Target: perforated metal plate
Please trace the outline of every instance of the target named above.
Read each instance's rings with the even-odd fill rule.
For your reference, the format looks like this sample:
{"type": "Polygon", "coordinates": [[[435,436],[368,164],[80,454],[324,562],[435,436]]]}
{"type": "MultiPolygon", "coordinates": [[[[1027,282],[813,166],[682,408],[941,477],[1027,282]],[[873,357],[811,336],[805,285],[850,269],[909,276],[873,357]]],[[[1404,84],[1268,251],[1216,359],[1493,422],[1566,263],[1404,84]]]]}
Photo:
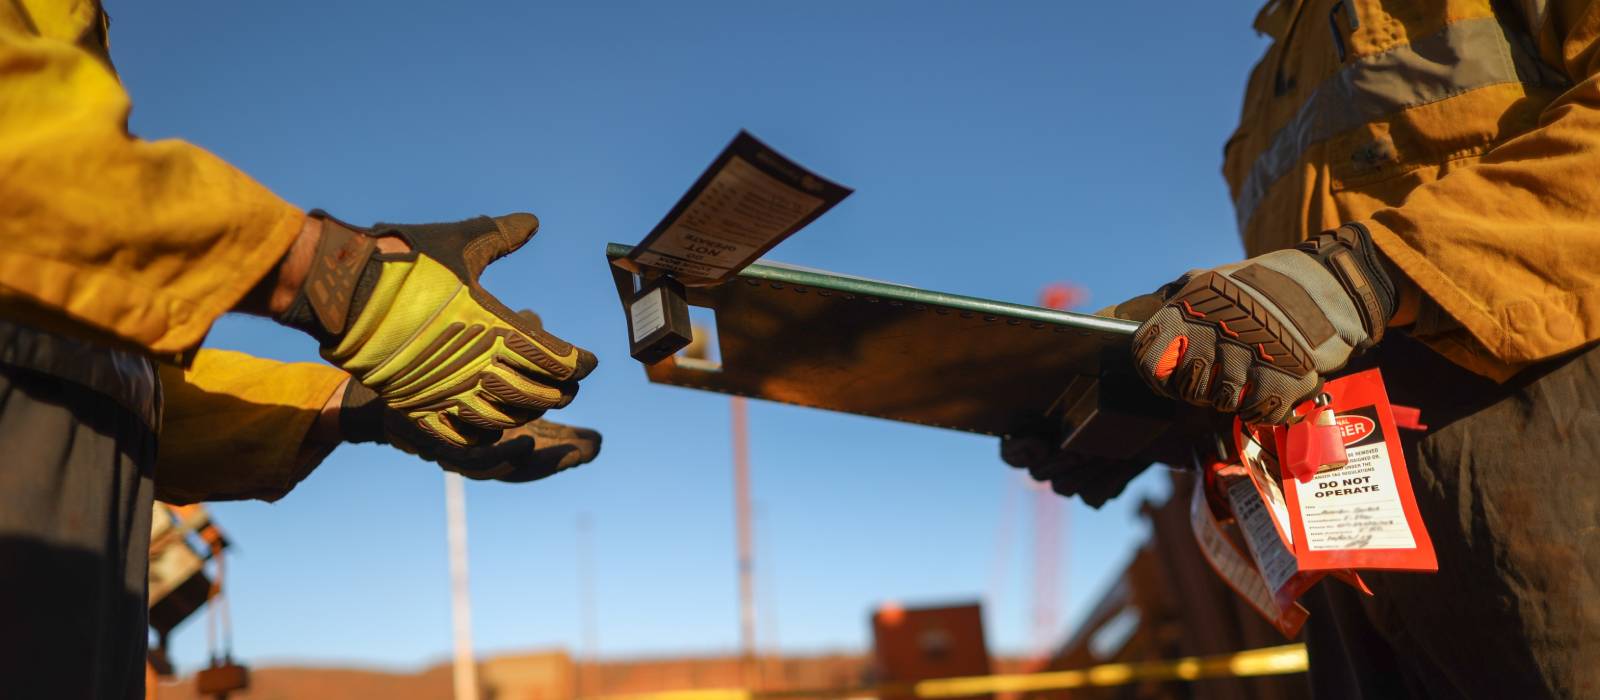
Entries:
{"type": "MultiPolygon", "coordinates": [[[[853,277],[757,262],[723,286],[688,289],[689,304],[715,309],[721,366],[711,371],[669,358],[646,369],[652,382],[984,434],[1005,435],[1050,428],[1045,417],[1075,377],[1099,377],[1103,358],[1110,362],[1124,360],[1137,323],[936,292],[853,277]]],[[[625,304],[637,288],[638,276],[613,265],[618,294],[625,304]]],[[[610,261],[625,257],[631,247],[612,243],[606,250],[610,261]]]]}

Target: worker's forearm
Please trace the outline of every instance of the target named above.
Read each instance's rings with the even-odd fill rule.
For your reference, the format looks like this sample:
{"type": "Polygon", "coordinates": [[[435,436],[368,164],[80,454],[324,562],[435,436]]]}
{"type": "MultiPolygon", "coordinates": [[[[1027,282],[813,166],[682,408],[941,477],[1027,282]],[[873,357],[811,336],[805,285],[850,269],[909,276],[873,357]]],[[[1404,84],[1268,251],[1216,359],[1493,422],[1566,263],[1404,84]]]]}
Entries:
{"type": "Polygon", "coordinates": [[[286,309],[303,283],[321,236],[322,220],[305,215],[296,239],[282,259],[241,301],[235,310],[246,313],[263,316],[273,316],[286,309]]]}
{"type": "Polygon", "coordinates": [[[1378,253],[1381,265],[1394,286],[1396,295],[1396,311],[1387,324],[1388,328],[1406,327],[1415,323],[1421,307],[1421,292],[1414,282],[1380,250],[1378,253]]]}
{"type": "Polygon", "coordinates": [[[337,416],[348,374],[321,363],[282,363],[224,350],[202,349],[188,368],[163,364],[159,366],[166,402],[156,478],[158,493],[184,501],[247,498],[275,499],[293,488],[338,442],[337,416]]]}
{"type": "Polygon", "coordinates": [[[1416,322],[1421,306],[1421,296],[1417,287],[1402,275],[1395,275],[1394,279],[1398,294],[1398,303],[1395,315],[1390,320],[1388,324],[1390,328],[1409,326],[1416,322]]]}
{"type": "Polygon", "coordinates": [[[296,461],[304,468],[312,467],[323,459],[336,447],[344,441],[340,425],[340,413],[349,379],[348,378],[337,386],[325,402],[303,441],[296,461]]]}
{"type": "MultiPolygon", "coordinates": [[[[269,317],[277,316],[287,310],[304,283],[322,238],[323,219],[314,216],[305,216],[298,237],[276,267],[254,287],[235,309],[240,312],[269,317]]],[[[400,239],[393,236],[382,236],[376,242],[379,250],[386,253],[407,252],[408,246],[400,239]]]]}

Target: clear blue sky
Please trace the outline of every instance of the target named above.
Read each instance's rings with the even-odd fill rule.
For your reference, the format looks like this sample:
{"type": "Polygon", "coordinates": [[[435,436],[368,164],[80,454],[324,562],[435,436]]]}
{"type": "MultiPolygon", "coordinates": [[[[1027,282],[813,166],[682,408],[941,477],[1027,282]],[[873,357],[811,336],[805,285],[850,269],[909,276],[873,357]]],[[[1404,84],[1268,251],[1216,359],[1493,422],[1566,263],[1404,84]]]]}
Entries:
{"type": "MultiPolygon", "coordinates": [[[[603,429],[607,443],[598,463],[533,485],[468,484],[476,644],[485,653],[580,643],[574,523],[585,512],[595,521],[599,648],[604,655],[732,650],[738,638],[727,399],[649,384],[627,355],[626,334],[602,256],[603,243],[639,241],[740,127],[858,193],[771,254],[777,260],[973,295],[1030,303],[1043,283],[1068,279],[1091,290],[1091,309],[1149,289],[1187,269],[1241,258],[1219,165],[1249,68],[1262,50],[1247,3],[718,3],[220,2],[110,2],[113,55],[135,103],[131,127],[146,138],[183,137],[219,153],[291,201],[355,220],[430,221],[517,210],[536,211],[544,225],[534,244],[490,269],[485,284],[509,304],[537,308],[554,331],[599,353],[603,364],[559,419],[603,429]]],[[[756,402],[750,414],[765,620],[776,620],[776,643],[789,652],[867,646],[866,613],[880,601],[945,601],[996,594],[986,620],[993,647],[1015,651],[1029,644],[1026,497],[1013,497],[1012,544],[998,547],[1007,493],[1018,482],[990,439],[756,402]]],[[[247,658],[408,666],[442,659],[450,644],[441,474],[395,451],[345,446],[281,503],[219,504],[215,514],[238,542],[230,568],[238,653],[247,658]]],[[[1060,595],[1074,619],[1117,573],[1143,534],[1133,493],[1099,512],[1070,503],[1060,595]]],[[[261,320],[225,319],[207,343],[283,359],[315,360],[310,340],[261,320]]],[[[204,628],[190,624],[177,635],[178,661],[192,668],[203,656],[204,628]]],[[[1164,494],[1164,475],[1148,474],[1131,492],[1164,494]]]]}

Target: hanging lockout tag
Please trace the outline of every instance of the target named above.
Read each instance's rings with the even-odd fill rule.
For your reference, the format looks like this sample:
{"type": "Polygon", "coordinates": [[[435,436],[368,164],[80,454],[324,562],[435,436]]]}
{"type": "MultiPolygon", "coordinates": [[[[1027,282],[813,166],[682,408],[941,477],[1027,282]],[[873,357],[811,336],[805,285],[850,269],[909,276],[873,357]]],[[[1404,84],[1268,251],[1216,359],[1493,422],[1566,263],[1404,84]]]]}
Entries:
{"type": "Polygon", "coordinates": [[[1242,466],[1214,463],[1200,470],[1191,496],[1190,513],[1191,528],[1201,550],[1212,569],[1244,600],[1287,638],[1294,638],[1309,615],[1304,607],[1292,600],[1285,602],[1274,595],[1260,571],[1226,532],[1213,509],[1208,494],[1224,475],[1239,476],[1243,471],[1242,466]]]}
{"type": "Polygon", "coordinates": [[[772,247],[803,228],[851,194],[853,190],[823,178],[741,131],[647,237],[623,259],[615,263],[637,274],[647,269],[669,273],[688,286],[709,286],[726,282],[772,247]]]}
{"type": "Polygon", "coordinates": [[[1290,606],[1324,576],[1326,572],[1304,570],[1294,553],[1287,504],[1279,486],[1279,469],[1275,456],[1265,450],[1255,438],[1253,431],[1239,430],[1238,455],[1243,473],[1235,475],[1231,472],[1219,473],[1217,483],[1226,494],[1230,508],[1256,565],[1280,609],[1290,606]]]}
{"type": "Polygon", "coordinates": [[[775,245],[802,229],[854,191],[823,178],[741,131],[649,234],[623,258],[613,260],[612,264],[632,274],[634,286],[631,298],[624,292],[630,335],[630,354],[640,362],[651,366],[679,352],[693,341],[693,328],[690,323],[686,287],[709,287],[727,282],[775,245]]]}
{"type": "MultiPolygon", "coordinates": [[[[1301,567],[1308,570],[1379,569],[1436,572],[1436,557],[1413,492],[1394,417],[1379,370],[1373,369],[1336,379],[1324,387],[1331,400],[1328,408],[1337,411],[1337,426],[1347,457],[1347,465],[1317,474],[1308,482],[1284,475],[1281,484],[1290,516],[1292,545],[1301,567]]],[[[1288,450],[1288,432],[1280,428],[1275,435],[1280,450],[1288,450]]]]}
{"type": "Polygon", "coordinates": [[[1290,475],[1302,482],[1309,482],[1319,473],[1330,471],[1346,465],[1347,459],[1342,434],[1333,410],[1329,405],[1331,397],[1324,392],[1314,399],[1314,405],[1303,418],[1287,427],[1282,465],[1290,475]]]}

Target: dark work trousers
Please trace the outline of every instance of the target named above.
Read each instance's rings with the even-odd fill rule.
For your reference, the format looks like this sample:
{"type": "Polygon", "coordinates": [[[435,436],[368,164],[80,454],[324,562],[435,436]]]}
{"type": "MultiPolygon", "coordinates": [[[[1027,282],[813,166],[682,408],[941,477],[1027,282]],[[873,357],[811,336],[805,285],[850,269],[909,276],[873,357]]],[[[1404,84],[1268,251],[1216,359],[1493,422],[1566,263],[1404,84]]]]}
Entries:
{"type": "Polygon", "coordinates": [[[1318,698],[1600,698],[1600,345],[1528,370],[1503,385],[1463,371],[1410,338],[1395,334],[1365,361],[1380,366],[1393,403],[1419,407],[1426,432],[1401,434],[1411,481],[1438,557],[1438,574],[1363,573],[1376,595],[1369,598],[1338,582],[1326,580],[1304,598],[1311,615],[1306,628],[1314,695],[1318,698]]]}
{"type": "Polygon", "coordinates": [[[156,437],[150,417],[128,407],[130,376],[116,376],[117,363],[89,346],[72,349],[63,365],[60,353],[71,345],[37,337],[19,337],[0,325],[0,699],[142,698],[148,633],[146,591],[156,437]],[[81,375],[78,382],[4,361],[18,358],[35,367],[70,366],[81,375]],[[123,394],[115,398],[89,384],[123,394]]]}

